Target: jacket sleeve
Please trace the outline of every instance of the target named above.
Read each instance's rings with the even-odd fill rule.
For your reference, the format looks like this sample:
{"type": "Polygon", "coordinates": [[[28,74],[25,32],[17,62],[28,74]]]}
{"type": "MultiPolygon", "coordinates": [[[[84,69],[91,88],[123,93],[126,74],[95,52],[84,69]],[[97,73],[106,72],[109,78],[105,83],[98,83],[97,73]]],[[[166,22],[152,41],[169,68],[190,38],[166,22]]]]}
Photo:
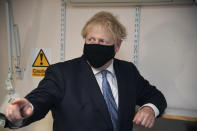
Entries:
{"type": "Polygon", "coordinates": [[[64,89],[63,74],[57,66],[51,65],[47,70],[44,79],[39,83],[38,87],[25,97],[27,99],[31,102],[34,108],[34,112],[32,116],[28,119],[26,120],[24,124],[27,125],[32,122],[39,120],[45,117],[45,116],[48,112],[50,109],[55,108],[62,99],[64,95],[64,89]]]}
{"type": "MultiPolygon", "coordinates": [[[[23,123],[20,127],[26,126],[33,122],[41,119],[45,117],[45,116],[49,111],[51,109],[56,107],[59,102],[61,102],[61,100],[64,94],[64,85],[62,73],[61,73],[59,68],[57,66],[53,65],[50,65],[46,71],[45,76],[40,82],[37,88],[36,88],[28,94],[28,95],[24,97],[31,102],[30,103],[33,105],[33,109],[34,108],[32,116],[23,120],[23,123]]],[[[13,124],[8,121],[6,121],[6,127],[12,128],[13,124]]]]}
{"type": "Polygon", "coordinates": [[[156,87],[152,85],[146,80],[142,77],[136,67],[133,64],[134,69],[134,73],[137,87],[136,92],[137,98],[137,102],[136,100],[137,105],[141,106],[148,103],[154,104],[158,109],[160,113],[159,116],[162,114],[167,106],[167,104],[166,100],[164,96],[156,87]]]}

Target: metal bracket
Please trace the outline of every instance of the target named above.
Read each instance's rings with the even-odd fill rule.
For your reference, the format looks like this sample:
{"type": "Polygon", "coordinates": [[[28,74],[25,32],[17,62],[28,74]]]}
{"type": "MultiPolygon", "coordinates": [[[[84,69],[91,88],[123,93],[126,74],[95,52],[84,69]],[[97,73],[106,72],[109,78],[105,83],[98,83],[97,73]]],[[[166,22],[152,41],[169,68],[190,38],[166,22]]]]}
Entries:
{"type": "Polygon", "coordinates": [[[61,3],[61,36],[60,51],[60,61],[64,61],[65,59],[65,38],[66,26],[65,22],[66,24],[66,5],[65,0],[62,0],[61,3]]]}
{"type": "Polygon", "coordinates": [[[136,7],[136,13],[135,20],[134,35],[134,52],[133,61],[136,66],[138,66],[138,62],[139,50],[139,40],[140,26],[140,11],[141,11],[140,7],[136,7]]]}

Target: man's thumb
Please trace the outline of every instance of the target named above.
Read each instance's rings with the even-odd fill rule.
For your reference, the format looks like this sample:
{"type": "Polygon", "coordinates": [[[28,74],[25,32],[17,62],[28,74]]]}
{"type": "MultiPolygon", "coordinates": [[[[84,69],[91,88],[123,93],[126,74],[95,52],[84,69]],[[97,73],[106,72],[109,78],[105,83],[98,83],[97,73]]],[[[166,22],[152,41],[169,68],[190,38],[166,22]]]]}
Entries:
{"type": "Polygon", "coordinates": [[[24,108],[23,113],[22,115],[24,115],[22,116],[26,118],[29,117],[33,114],[33,110],[31,106],[28,106],[24,108]]]}
{"type": "Polygon", "coordinates": [[[15,104],[20,106],[28,103],[28,101],[26,99],[22,98],[16,98],[15,100],[10,103],[10,104],[14,105],[15,104]]]}

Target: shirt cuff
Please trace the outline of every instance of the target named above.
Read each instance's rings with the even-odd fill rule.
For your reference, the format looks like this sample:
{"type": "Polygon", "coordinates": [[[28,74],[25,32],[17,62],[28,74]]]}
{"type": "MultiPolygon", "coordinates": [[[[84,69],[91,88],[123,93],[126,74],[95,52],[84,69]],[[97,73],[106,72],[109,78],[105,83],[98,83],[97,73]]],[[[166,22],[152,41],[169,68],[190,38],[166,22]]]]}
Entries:
{"type": "Polygon", "coordinates": [[[155,105],[151,103],[146,103],[148,104],[145,104],[139,108],[139,110],[143,107],[147,106],[151,107],[154,111],[155,115],[156,118],[159,114],[160,113],[158,109],[155,105]]]}
{"type": "Polygon", "coordinates": [[[12,124],[11,129],[16,129],[20,128],[23,124],[23,121],[25,120],[21,120],[21,121],[16,122],[12,124]]]}

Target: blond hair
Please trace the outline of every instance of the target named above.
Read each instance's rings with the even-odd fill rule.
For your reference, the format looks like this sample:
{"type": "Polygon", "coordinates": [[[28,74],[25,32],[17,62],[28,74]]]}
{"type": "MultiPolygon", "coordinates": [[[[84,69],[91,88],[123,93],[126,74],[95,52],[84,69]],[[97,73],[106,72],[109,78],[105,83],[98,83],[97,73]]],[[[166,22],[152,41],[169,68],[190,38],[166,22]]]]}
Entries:
{"type": "Polygon", "coordinates": [[[103,11],[99,12],[92,17],[91,17],[89,21],[87,21],[87,22],[83,28],[81,34],[83,38],[86,38],[88,32],[90,28],[96,25],[96,26],[100,26],[105,29],[106,29],[112,34],[113,38],[115,41],[116,42],[120,40],[121,40],[125,39],[127,34],[126,33],[126,29],[117,19],[117,18],[110,13],[108,12],[103,11]]]}

